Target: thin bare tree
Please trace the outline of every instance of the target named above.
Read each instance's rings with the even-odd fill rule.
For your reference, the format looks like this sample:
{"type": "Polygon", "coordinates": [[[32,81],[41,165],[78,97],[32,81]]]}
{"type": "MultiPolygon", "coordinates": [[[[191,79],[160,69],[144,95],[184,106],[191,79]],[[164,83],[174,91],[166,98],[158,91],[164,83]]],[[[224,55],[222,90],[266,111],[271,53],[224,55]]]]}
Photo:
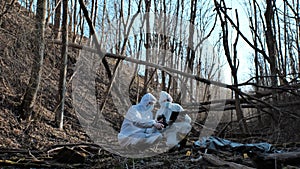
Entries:
{"type": "MultiPolygon", "coordinates": [[[[221,24],[223,36],[222,38],[223,40],[223,45],[227,61],[231,69],[231,72],[233,80],[233,83],[236,87],[238,84],[238,80],[237,73],[239,65],[237,55],[237,44],[238,42],[239,34],[238,32],[235,41],[233,45],[234,49],[233,50],[233,57],[231,56],[229,37],[229,31],[227,17],[227,8],[225,3],[224,0],[221,0],[220,3],[215,0],[215,4],[216,8],[221,24]],[[220,12],[220,8],[222,8],[225,15],[224,15],[220,12]]],[[[241,108],[239,94],[239,90],[240,90],[237,86],[234,90],[235,99],[235,103],[237,120],[238,120],[241,131],[245,133],[248,132],[248,128],[246,122],[244,118],[243,112],[241,108]]],[[[239,30],[239,23],[237,11],[236,10],[237,25],[236,25],[239,30]]]]}
{"type": "Polygon", "coordinates": [[[59,128],[59,129],[63,129],[64,109],[65,105],[66,85],[67,72],[68,52],[68,0],[64,0],[63,3],[63,8],[62,27],[62,38],[61,55],[60,74],[59,87],[58,108],[55,113],[56,113],[55,119],[56,123],[59,128]]]}
{"type": "Polygon", "coordinates": [[[37,95],[40,85],[42,68],[43,64],[45,48],[45,27],[46,5],[46,0],[38,0],[37,2],[36,17],[36,30],[34,36],[35,34],[35,47],[33,51],[35,53],[33,53],[35,58],[32,67],[30,80],[25,93],[20,108],[20,117],[23,119],[30,119],[32,114],[33,108],[35,104],[37,95]]]}
{"type": "Polygon", "coordinates": [[[59,34],[60,27],[61,21],[61,9],[62,11],[61,4],[61,0],[55,0],[55,9],[54,24],[54,28],[53,26],[54,34],[54,38],[57,39],[59,34]]]}
{"type": "MultiPolygon", "coordinates": [[[[149,16],[149,14],[151,6],[151,0],[144,0],[145,2],[145,10],[146,8],[145,12],[146,12],[145,18],[146,26],[145,24],[146,28],[146,37],[144,46],[146,50],[146,60],[149,60],[150,56],[150,50],[151,46],[150,42],[151,38],[149,16]]],[[[142,93],[146,93],[148,91],[147,87],[148,89],[147,83],[149,76],[148,78],[149,74],[148,68],[146,65],[145,70],[144,81],[144,85],[142,93]]]]}

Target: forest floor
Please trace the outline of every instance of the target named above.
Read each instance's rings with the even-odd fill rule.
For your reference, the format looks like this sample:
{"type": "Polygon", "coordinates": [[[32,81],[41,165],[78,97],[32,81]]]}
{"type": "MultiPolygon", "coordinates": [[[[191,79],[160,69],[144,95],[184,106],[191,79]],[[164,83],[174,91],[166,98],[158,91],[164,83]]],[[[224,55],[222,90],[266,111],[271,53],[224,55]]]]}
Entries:
{"type": "MultiPolygon", "coordinates": [[[[220,151],[212,153],[206,154],[193,148],[193,142],[196,141],[202,126],[196,125],[193,128],[187,139],[187,146],[181,149],[175,149],[152,157],[132,159],[120,156],[109,152],[93,142],[80,124],[72,104],[71,90],[71,83],[68,82],[64,124],[64,130],[59,130],[56,126],[54,113],[57,106],[56,97],[58,93],[60,46],[51,42],[53,38],[51,26],[47,26],[46,38],[47,42],[40,91],[39,91],[33,117],[31,121],[23,121],[18,118],[19,107],[28,83],[30,75],[30,69],[33,62],[32,43],[32,39],[34,32],[34,15],[16,3],[5,15],[0,18],[0,168],[252,168],[259,167],[245,154],[237,154],[233,152],[220,151]]],[[[109,98],[106,106],[104,112],[109,118],[114,120],[115,127],[119,129],[123,119],[116,111],[113,105],[113,100],[109,98]]],[[[73,69],[80,51],[73,49],[69,49],[68,70],[68,80],[70,80],[74,71],[73,69]]],[[[103,84],[99,86],[99,102],[103,101],[105,91],[108,81],[104,73],[99,74],[103,84]]],[[[295,143],[284,147],[288,149],[298,150],[299,144],[295,143]]],[[[291,168],[290,163],[282,163],[281,167],[291,168]]],[[[244,142],[245,138],[241,139],[236,138],[236,141],[244,142]]],[[[257,137],[251,141],[261,141],[257,137]]],[[[115,60],[108,60],[112,65],[115,60]]],[[[299,163],[293,164],[295,166],[300,167],[299,163]]],[[[271,167],[275,163],[271,160],[271,167]]]]}

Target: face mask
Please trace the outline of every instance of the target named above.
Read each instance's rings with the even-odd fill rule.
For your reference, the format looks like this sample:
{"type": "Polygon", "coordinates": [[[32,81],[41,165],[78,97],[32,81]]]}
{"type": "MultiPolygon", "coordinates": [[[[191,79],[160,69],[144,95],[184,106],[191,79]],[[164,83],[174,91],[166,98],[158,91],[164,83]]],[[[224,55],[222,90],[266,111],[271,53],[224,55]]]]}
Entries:
{"type": "Polygon", "coordinates": [[[152,111],[154,109],[154,105],[149,105],[146,107],[146,111],[152,111]]]}
{"type": "Polygon", "coordinates": [[[163,104],[162,102],[162,107],[168,108],[170,106],[170,102],[164,102],[163,104]]]}

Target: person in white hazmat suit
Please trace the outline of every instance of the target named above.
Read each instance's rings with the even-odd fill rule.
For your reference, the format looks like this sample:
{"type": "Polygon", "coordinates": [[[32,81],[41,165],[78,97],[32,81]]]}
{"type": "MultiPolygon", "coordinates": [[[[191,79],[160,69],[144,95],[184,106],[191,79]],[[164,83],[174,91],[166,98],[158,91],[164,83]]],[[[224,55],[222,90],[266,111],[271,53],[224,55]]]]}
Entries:
{"type": "Polygon", "coordinates": [[[156,120],[158,116],[163,115],[165,116],[167,123],[169,123],[169,126],[163,130],[162,130],[164,134],[164,137],[166,137],[166,144],[168,147],[172,147],[176,145],[180,142],[180,139],[178,139],[178,134],[181,134],[186,135],[191,129],[191,118],[186,114],[184,115],[180,113],[180,112],[184,111],[184,110],[181,105],[180,105],[176,103],[172,103],[173,101],[172,97],[166,92],[161,90],[160,94],[159,103],[161,107],[160,108],[157,112],[155,118],[156,120]],[[170,119],[172,112],[179,112],[178,118],[175,122],[170,121],[170,119]]]}
{"type": "Polygon", "coordinates": [[[125,116],[124,120],[122,124],[120,133],[118,135],[118,140],[121,147],[125,148],[142,150],[147,148],[156,143],[162,139],[162,134],[158,130],[160,130],[164,127],[162,123],[158,123],[153,119],[153,115],[152,111],[157,100],[152,94],[148,93],[144,95],[139,103],[130,107],[125,116]],[[157,129],[157,132],[153,132],[153,128],[157,129]]]}

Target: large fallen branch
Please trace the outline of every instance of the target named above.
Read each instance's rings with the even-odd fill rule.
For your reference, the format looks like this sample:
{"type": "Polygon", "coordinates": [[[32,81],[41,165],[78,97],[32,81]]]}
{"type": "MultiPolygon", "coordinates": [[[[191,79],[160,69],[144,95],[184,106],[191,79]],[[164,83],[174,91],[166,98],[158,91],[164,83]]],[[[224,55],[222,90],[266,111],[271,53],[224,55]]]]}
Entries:
{"type": "MultiPolygon", "coordinates": [[[[183,72],[176,69],[171,68],[141,60],[135,59],[131,57],[124,56],[110,53],[104,53],[106,54],[100,53],[103,54],[105,58],[106,57],[125,60],[130,62],[153,67],[161,70],[166,71],[171,74],[173,73],[181,75],[185,77],[192,78],[200,82],[204,83],[208,85],[213,85],[234,90],[239,86],[241,86],[241,83],[237,86],[231,85],[224,83],[199,77],[200,76],[190,74],[190,73],[183,72]]],[[[94,53],[98,53],[98,50],[90,47],[74,43],[69,43],[68,46],[74,48],[84,50],[94,53]]],[[[290,90],[299,88],[298,86],[296,87],[290,88],[286,88],[286,86],[274,88],[275,87],[268,87],[264,86],[264,88],[266,88],[270,90],[275,89],[287,92],[287,90],[290,90]]],[[[269,96],[270,92],[269,91],[265,91],[265,93],[261,92],[253,96],[259,98],[265,96],[269,96]]],[[[61,45],[62,44],[61,40],[54,40],[50,42],[61,45]]],[[[243,85],[257,85],[254,83],[250,83],[246,82],[248,83],[243,83],[243,85]]]]}
{"type": "Polygon", "coordinates": [[[232,169],[253,169],[252,167],[244,166],[246,165],[238,164],[233,162],[229,162],[225,161],[218,157],[214,155],[210,154],[203,154],[203,159],[207,161],[216,166],[221,167],[229,166],[232,169]]]}
{"type": "MultiPolygon", "coordinates": [[[[200,77],[196,75],[192,75],[192,74],[180,71],[176,69],[171,68],[164,66],[152,63],[145,61],[140,60],[125,56],[109,53],[105,53],[104,56],[107,57],[117,59],[125,60],[129,62],[135,63],[147,66],[150,66],[167,72],[170,74],[176,74],[181,75],[185,77],[191,78],[208,85],[213,85],[233,90],[236,88],[232,85],[228,85],[228,84],[216,81],[210,80],[203,78],[200,77]]],[[[69,47],[72,47],[78,49],[85,50],[89,52],[96,53],[98,53],[98,50],[95,49],[88,46],[85,46],[73,43],[69,43],[69,47]]],[[[53,43],[61,45],[61,41],[59,40],[54,40],[53,43]]]]}
{"type": "MultiPolygon", "coordinates": [[[[238,89],[238,86],[231,85],[224,83],[199,77],[199,76],[184,72],[171,68],[153,63],[148,62],[146,61],[135,59],[131,57],[124,56],[110,53],[104,53],[106,54],[100,53],[103,54],[105,58],[106,57],[117,59],[126,60],[126,61],[134,63],[152,67],[159,69],[166,72],[170,74],[177,74],[185,77],[190,78],[208,85],[212,85],[224,88],[230,89],[230,90],[238,92],[239,95],[243,97],[247,97],[247,100],[254,100],[263,105],[265,105],[262,107],[267,107],[276,110],[276,111],[284,113],[293,117],[299,118],[298,116],[290,112],[283,112],[276,106],[266,102],[260,99],[250,95],[243,92],[238,89]]],[[[69,47],[70,47],[87,51],[93,53],[98,53],[99,50],[86,46],[73,43],[68,43],[69,47]]],[[[61,45],[62,44],[60,40],[54,40],[50,42],[61,45]]],[[[252,102],[252,107],[251,104],[243,107],[247,108],[257,108],[257,106],[254,106],[252,102]]],[[[229,107],[225,109],[227,110],[231,110],[235,108],[236,107],[229,107]]],[[[208,109],[203,109],[204,112],[208,109]]]]}
{"type": "Polygon", "coordinates": [[[269,154],[255,153],[251,155],[252,160],[256,163],[258,169],[259,168],[275,168],[279,167],[283,165],[289,164],[290,165],[295,165],[293,164],[299,165],[300,157],[300,151],[296,151],[292,152],[288,152],[276,153],[269,154]]]}

